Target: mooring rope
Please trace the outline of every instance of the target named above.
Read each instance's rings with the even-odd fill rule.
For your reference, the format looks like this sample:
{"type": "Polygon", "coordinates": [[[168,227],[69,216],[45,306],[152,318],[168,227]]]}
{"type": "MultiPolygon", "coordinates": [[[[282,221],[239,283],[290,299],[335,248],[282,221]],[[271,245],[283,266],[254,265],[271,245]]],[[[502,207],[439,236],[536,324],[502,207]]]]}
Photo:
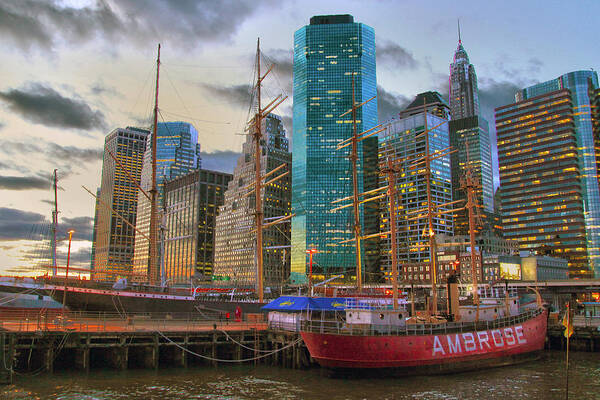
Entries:
{"type": "Polygon", "coordinates": [[[238,363],[252,361],[260,359],[276,353],[293,346],[299,343],[303,338],[299,338],[295,341],[279,349],[269,352],[271,353],[261,355],[256,357],[239,360],[219,359],[214,358],[197,353],[190,350],[180,345],[169,338],[159,331],[155,331],[162,337],[182,350],[188,353],[198,357],[212,361],[228,363],[238,363]]]}
{"type": "Polygon", "coordinates": [[[246,348],[246,349],[258,352],[262,352],[266,353],[267,352],[271,352],[271,350],[267,350],[255,349],[247,346],[242,343],[237,341],[232,337],[225,331],[223,330],[218,330],[223,333],[224,333],[227,338],[233,342],[241,347],[246,348]]]}

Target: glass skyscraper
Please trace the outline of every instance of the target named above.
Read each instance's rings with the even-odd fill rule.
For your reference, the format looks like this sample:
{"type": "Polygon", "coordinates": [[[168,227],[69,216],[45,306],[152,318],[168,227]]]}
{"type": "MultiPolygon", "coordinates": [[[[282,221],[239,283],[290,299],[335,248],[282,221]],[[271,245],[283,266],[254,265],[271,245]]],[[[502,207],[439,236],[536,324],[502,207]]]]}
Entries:
{"type": "Polygon", "coordinates": [[[196,170],[165,183],[165,234],[164,255],[165,275],[170,284],[188,284],[193,280],[206,281],[211,279],[214,261],[214,243],[216,218],[219,208],[223,203],[224,195],[228,182],[232,179],[232,175],[226,173],[201,169],[196,170]]]}
{"type": "Polygon", "coordinates": [[[101,186],[99,190],[94,228],[93,263],[93,279],[98,280],[106,280],[113,281],[124,273],[126,277],[132,272],[135,230],[116,216],[106,206],[110,207],[131,224],[135,226],[138,202],[137,187],[140,183],[144,153],[149,130],[128,127],[115,129],[105,137],[101,186]],[[126,170],[125,172],[110,155],[109,150],[126,170]]]}
{"type": "MultiPolygon", "coordinates": [[[[447,120],[439,115],[440,107],[428,107],[427,112],[415,113],[401,113],[402,118],[390,120],[385,131],[379,135],[381,160],[385,161],[389,158],[397,163],[400,171],[396,176],[397,202],[395,210],[396,216],[396,238],[398,258],[402,265],[401,273],[409,281],[422,281],[427,282],[431,279],[430,272],[430,255],[427,217],[415,219],[419,210],[426,209],[427,197],[427,181],[423,172],[411,167],[419,157],[424,157],[426,148],[425,127],[425,118],[427,118],[429,149],[429,154],[444,150],[449,146],[448,126],[443,122],[447,120]]],[[[452,184],[450,172],[450,155],[445,155],[431,160],[431,195],[433,207],[441,212],[447,211],[453,206],[443,205],[452,201],[452,184]]],[[[450,213],[433,216],[433,227],[435,234],[453,235],[453,219],[450,213]]],[[[391,275],[391,239],[389,235],[382,242],[382,252],[381,269],[387,278],[391,275]]],[[[389,231],[389,199],[385,198],[386,207],[382,209],[382,231],[389,231]]]]}
{"type": "Polygon", "coordinates": [[[596,162],[595,144],[590,103],[588,82],[594,88],[598,88],[598,77],[595,71],[586,71],[582,70],[567,73],[557,78],[523,89],[516,94],[515,99],[518,102],[555,91],[567,88],[571,94],[573,117],[577,142],[579,168],[582,182],[585,225],[587,240],[588,255],[590,264],[590,273],[600,276],[600,192],[596,162]]]}
{"type": "MultiPolygon", "coordinates": [[[[354,76],[356,103],[361,103],[376,95],[375,30],[364,24],[355,22],[351,15],[312,16],[309,24],[296,31],[294,37],[294,92],[293,115],[292,210],[295,215],[292,220],[292,237],[291,282],[306,281],[307,263],[307,249],[315,249],[313,272],[324,274],[355,271],[356,260],[354,242],[339,243],[353,238],[353,214],[352,207],[333,212],[332,201],[353,195],[352,166],[349,158],[350,146],[336,151],[337,144],[352,137],[353,127],[352,113],[339,117],[352,107],[352,81],[354,76]]],[[[377,139],[373,137],[358,143],[358,189],[360,193],[376,184],[377,139]]],[[[372,101],[357,110],[356,116],[358,133],[377,125],[377,101],[372,101]]],[[[360,218],[363,233],[378,229],[376,209],[361,206],[360,218]]],[[[364,244],[364,272],[373,268],[378,252],[368,240],[364,244]]]]}
{"type": "MultiPolygon", "coordinates": [[[[157,159],[156,174],[158,193],[158,210],[163,209],[164,182],[186,174],[192,170],[200,168],[201,164],[200,153],[200,146],[198,142],[198,132],[191,124],[183,122],[165,122],[157,124],[157,159]]],[[[140,281],[155,280],[159,279],[159,266],[160,254],[156,261],[156,265],[150,265],[148,240],[140,234],[136,234],[135,241],[133,268],[135,274],[134,279],[140,281]]],[[[149,238],[151,206],[150,202],[143,193],[138,192],[137,228],[149,238]]],[[[148,136],[141,177],[141,188],[148,192],[152,186],[152,133],[148,136]]],[[[160,251],[160,246],[158,246],[158,254],[160,251]]],[[[160,215],[158,219],[160,225],[160,215]]]]}

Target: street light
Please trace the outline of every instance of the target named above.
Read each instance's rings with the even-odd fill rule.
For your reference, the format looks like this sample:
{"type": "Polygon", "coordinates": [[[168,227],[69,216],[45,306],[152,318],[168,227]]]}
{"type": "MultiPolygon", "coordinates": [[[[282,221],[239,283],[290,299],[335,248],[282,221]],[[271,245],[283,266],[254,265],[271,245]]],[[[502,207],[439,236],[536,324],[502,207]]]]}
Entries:
{"type": "Polygon", "coordinates": [[[69,232],[68,230],[69,237],[68,250],[66,268],[65,278],[65,282],[63,292],[63,300],[62,304],[63,314],[65,308],[66,300],[67,284],[69,269],[70,257],[70,253],[72,238],[73,233],[75,232],[74,230],[70,230],[69,232]]]}
{"type": "Polygon", "coordinates": [[[312,272],[313,258],[313,254],[317,253],[318,251],[319,250],[312,248],[314,249],[308,249],[307,248],[306,253],[309,254],[309,287],[312,287],[312,272]]]}

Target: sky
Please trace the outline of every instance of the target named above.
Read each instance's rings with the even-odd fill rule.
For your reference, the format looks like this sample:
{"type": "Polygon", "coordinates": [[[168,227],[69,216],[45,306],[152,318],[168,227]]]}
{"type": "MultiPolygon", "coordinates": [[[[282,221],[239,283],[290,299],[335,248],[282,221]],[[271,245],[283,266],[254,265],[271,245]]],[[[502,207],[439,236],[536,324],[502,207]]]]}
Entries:
{"type": "Polygon", "coordinates": [[[104,136],[117,127],[134,126],[149,127],[152,115],[157,45],[161,42],[160,121],[188,121],[198,129],[204,168],[232,172],[245,137],[241,134],[248,115],[256,42],[259,37],[266,63],[274,64],[273,75],[264,88],[267,99],[281,93],[290,97],[278,110],[291,133],[293,33],[315,15],[352,14],[355,20],[373,27],[376,34],[379,120],[391,118],[418,93],[435,89],[447,97],[449,65],[457,45],[457,22],[460,18],[463,44],[478,75],[482,113],[489,123],[495,150],[494,108],[513,102],[516,90],[573,71],[600,67],[600,43],[595,39],[600,2],[580,0],[575,2],[546,0],[516,1],[418,1],[208,0],[67,0],[63,1],[7,0],[0,1],[0,148],[0,275],[32,274],[43,246],[38,239],[50,220],[53,199],[51,172],[58,169],[59,233],[58,265],[66,264],[67,230],[74,229],[71,253],[71,266],[89,267],[95,200],[81,186],[94,190],[100,185],[104,136]]]}

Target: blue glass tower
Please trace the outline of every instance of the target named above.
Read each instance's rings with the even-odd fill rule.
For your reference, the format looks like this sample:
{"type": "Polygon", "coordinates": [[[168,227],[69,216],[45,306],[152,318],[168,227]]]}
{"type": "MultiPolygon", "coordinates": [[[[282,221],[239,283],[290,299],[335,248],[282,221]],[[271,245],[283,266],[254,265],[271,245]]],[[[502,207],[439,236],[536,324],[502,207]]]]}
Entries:
{"type": "Polygon", "coordinates": [[[578,152],[578,161],[582,184],[584,215],[588,256],[590,271],[578,271],[578,276],[600,275],[600,197],[594,138],[590,105],[590,100],[588,92],[588,81],[593,88],[598,88],[598,77],[596,71],[573,71],[559,77],[524,89],[518,92],[515,97],[517,102],[522,101],[562,89],[570,89],[578,152]]]}
{"type": "MultiPolygon", "coordinates": [[[[156,175],[158,191],[158,208],[162,209],[165,182],[187,174],[193,170],[201,168],[200,149],[198,142],[198,133],[194,126],[185,122],[166,122],[157,124],[157,157],[156,175]]],[[[136,280],[145,281],[144,276],[148,274],[150,270],[159,271],[159,266],[152,270],[149,265],[149,242],[142,236],[136,233],[133,262],[133,270],[136,280]]],[[[149,201],[140,191],[138,195],[137,228],[147,236],[149,236],[151,206],[149,201]]],[[[152,138],[149,134],[145,152],[140,185],[145,191],[149,191],[152,185],[152,138]]]]}
{"type": "MultiPolygon", "coordinates": [[[[334,212],[332,202],[352,195],[352,166],[348,157],[349,147],[336,151],[338,143],[351,137],[353,131],[352,114],[339,117],[352,107],[352,80],[354,76],[356,103],[361,103],[376,95],[375,33],[372,28],[361,23],[355,23],[351,15],[312,16],[309,24],[296,31],[294,37],[294,76],[292,188],[292,211],[295,215],[292,220],[291,253],[291,281],[302,281],[306,279],[308,249],[315,249],[313,272],[325,274],[354,271],[356,260],[354,242],[340,243],[353,237],[352,228],[353,219],[351,207],[334,212]]],[[[377,161],[377,139],[372,137],[360,143],[358,151],[358,190],[362,192],[377,182],[374,173],[377,161]]],[[[371,101],[357,111],[357,133],[377,125],[377,101],[371,101]]],[[[361,206],[360,217],[363,232],[369,231],[370,225],[376,225],[377,211],[361,206]]],[[[369,270],[369,259],[378,252],[370,248],[368,242],[363,250],[365,270],[369,270]]]]}

